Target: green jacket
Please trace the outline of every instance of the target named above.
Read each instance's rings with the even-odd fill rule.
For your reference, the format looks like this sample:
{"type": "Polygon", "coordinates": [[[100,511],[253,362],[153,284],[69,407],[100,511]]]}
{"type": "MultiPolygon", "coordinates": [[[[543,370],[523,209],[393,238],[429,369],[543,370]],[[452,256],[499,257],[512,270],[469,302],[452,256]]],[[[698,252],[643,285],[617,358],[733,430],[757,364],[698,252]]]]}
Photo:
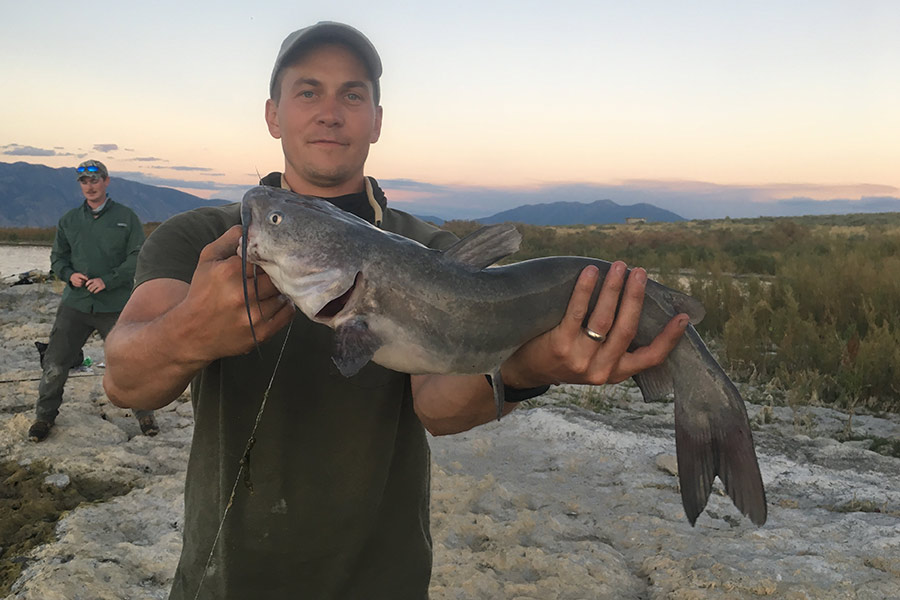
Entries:
{"type": "Polygon", "coordinates": [[[85,313],[99,313],[122,312],[132,290],[137,258],[145,238],[140,220],[131,209],[108,198],[100,214],[94,215],[86,201],[82,205],[67,212],[59,221],[51,256],[51,269],[66,285],[62,299],[63,304],[85,313]],[[95,294],[90,293],[84,286],[76,288],[69,283],[69,278],[75,272],[81,272],[89,278],[101,277],[107,288],[95,294]]]}

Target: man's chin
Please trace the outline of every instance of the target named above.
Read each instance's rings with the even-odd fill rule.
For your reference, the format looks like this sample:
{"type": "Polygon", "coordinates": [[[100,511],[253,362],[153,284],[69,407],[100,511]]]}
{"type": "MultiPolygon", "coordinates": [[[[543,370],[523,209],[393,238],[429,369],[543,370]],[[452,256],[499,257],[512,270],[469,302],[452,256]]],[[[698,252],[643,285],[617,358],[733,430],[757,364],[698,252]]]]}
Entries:
{"type": "Polygon", "coordinates": [[[318,187],[327,188],[337,187],[346,183],[353,178],[353,173],[348,169],[338,167],[336,168],[325,168],[307,169],[304,174],[307,181],[318,187]]]}

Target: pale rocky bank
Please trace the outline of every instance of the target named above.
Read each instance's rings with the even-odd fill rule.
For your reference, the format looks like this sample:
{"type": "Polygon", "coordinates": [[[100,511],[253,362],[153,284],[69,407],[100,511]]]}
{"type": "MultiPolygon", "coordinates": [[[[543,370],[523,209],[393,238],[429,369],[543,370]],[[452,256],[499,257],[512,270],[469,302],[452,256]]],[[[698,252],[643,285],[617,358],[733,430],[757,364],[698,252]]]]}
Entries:
{"type": "MultiPolygon", "coordinates": [[[[748,406],[769,501],[769,521],[759,529],[738,513],[728,498],[716,493],[694,528],[684,518],[674,474],[674,420],[670,404],[644,404],[633,387],[587,388],[564,386],[549,394],[544,406],[524,407],[503,420],[464,434],[431,440],[433,455],[432,525],[436,556],[430,597],[437,599],[702,599],[706,598],[867,599],[900,598],[900,459],[870,451],[872,445],[900,444],[900,419],[896,416],[853,416],[853,441],[841,442],[848,415],[828,409],[748,406]],[[590,412],[567,405],[590,394],[601,394],[602,412],[590,412]]],[[[184,397],[156,415],[162,432],[155,438],[143,437],[130,413],[106,401],[100,381],[103,345],[94,337],[85,349],[96,365],[70,378],[57,426],[43,444],[26,441],[40,373],[34,340],[47,341],[58,300],[51,283],[0,288],[0,534],[0,576],[15,576],[0,583],[8,598],[25,600],[166,598],[181,543],[183,480],[192,427],[191,407],[184,397]],[[29,512],[45,506],[69,506],[60,517],[29,512]],[[12,535],[42,541],[22,554],[12,535]]]]}

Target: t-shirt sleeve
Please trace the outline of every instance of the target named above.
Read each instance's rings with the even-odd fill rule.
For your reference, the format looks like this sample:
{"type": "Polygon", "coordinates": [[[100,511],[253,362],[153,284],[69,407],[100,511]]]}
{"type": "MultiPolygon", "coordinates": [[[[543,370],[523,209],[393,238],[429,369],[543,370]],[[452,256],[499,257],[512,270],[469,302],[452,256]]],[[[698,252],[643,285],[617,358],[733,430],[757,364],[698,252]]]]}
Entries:
{"type": "Polygon", "coordinates": [[[138,259],[135,277],[135,288],[146,281],[163,278],[174,279],[190,283],[201,252],[205,246],[219,237],[232,226],[240,223],[240,203],[235,203],[220,207],[205,207],[178,214],[170,218],[153,231],[142,246],[138,259]]]}

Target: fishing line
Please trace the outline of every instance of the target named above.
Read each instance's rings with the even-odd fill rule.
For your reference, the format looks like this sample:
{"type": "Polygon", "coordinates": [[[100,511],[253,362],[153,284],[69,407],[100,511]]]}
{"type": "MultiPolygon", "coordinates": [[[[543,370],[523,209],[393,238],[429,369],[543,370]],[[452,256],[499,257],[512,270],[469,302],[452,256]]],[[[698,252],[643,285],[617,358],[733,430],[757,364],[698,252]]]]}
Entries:
{"type": "Polygon", "coordinates": [[[256,441],[255,435],[265,409],[268,397],[284,352],[293,322],[292,319],[288,326],[282,346],[278,355],[272,375],[263,396],[261,404],[239,465],[239,469],[233,485],[232,490],[225,508],[212,544],[211,549],[198,585],[194,600],[198,599],[207,573],[212,562],[215,550],[226,519],[234,500],[237,488],[246,467],[248,472],[246,476],[249,483],[249,455],[256,441]]]}
{"type": "MultiPolygon", "coordinates": [[[[30,378],[8,379],[0,380],[0,384],[23,382],[29,382],[40,381],[43,377],[28,377],[30,378]]],[[[82,374],[71,374],[67,377],[70,379],[76,378],[95,377],[101,377],[105,374],[101,373],[84,373],[82,374]]]]}

